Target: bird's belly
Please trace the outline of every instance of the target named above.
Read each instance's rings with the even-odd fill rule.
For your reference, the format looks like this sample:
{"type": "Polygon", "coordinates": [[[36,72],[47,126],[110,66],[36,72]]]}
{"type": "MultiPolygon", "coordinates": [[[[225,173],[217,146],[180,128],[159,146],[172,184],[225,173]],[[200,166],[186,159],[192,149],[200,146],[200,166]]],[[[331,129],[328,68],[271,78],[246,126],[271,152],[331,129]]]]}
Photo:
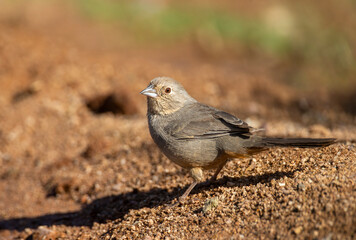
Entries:
{"type": "Polygon", "coordinates": [[[157,145],[160,149],[170,160],[184,168],[203,167],[201,168],[207,169],[214,168],[218,166],[222,156],[221,157],[222,153],[218,150],[217,143],[215,139],[197,139],[181,140],[176,138],[169,134],[164,131],[164,127],[157,119],[153,118],[149,118],[149,128],[151,136],[157,145]]]}
{"type": "Polygon", "coordinates": [[[175,163],[185,168],[201,167],[207,169],[216,167],[216,162],[219,158],[219,152],[216,147],[216,142],[209,140],[180,140],[166,139],[164,144],[157,144],[160,148],[163,153],[171,160],[175,163]]]}
{"type": "Polygon", "coordinates": [[[214,142],[206,140],[179,140],[180,142],[173,144],[168,144],[165,150],[162,149],[169,158],[180,166],[189,168],[194,167],[200,167],[207,168],[218,158],[219,154],[217,150],[214,142]]]}

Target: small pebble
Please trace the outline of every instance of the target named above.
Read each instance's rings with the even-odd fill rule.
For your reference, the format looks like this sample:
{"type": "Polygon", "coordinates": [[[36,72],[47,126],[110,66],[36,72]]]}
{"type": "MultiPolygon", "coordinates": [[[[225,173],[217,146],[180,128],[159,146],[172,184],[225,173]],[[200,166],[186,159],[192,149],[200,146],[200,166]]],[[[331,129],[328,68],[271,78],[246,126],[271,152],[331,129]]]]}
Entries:
{"type": "Polygon", "coordinates": [[[302,232],[303,228],[300,226],[295,228],[294,227],[293,232],[297,235],[298,235],[302,232]]]}
{"type": "Polygon", "coordinates": [[[297,186],[297,190],[300,191],[305,191],[306,188],[304,184],[303,183],[299,183],[297,186]]]}

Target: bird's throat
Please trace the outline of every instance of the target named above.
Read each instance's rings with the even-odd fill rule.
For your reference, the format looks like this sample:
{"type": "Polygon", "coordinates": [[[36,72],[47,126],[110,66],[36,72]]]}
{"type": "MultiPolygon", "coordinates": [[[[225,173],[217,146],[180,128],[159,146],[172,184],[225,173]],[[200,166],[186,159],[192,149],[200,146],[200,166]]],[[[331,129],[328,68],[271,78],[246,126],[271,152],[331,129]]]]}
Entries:
{"type": "Polygon", "coordinates": [[[147,102],[148,108],[148,112],[149,114],[162,115],[168,115],[173,113],[177,111],[185,105],[179,102],[167,101],[160,101],[155,98],[152,98],[148,97],[147,102]]]}

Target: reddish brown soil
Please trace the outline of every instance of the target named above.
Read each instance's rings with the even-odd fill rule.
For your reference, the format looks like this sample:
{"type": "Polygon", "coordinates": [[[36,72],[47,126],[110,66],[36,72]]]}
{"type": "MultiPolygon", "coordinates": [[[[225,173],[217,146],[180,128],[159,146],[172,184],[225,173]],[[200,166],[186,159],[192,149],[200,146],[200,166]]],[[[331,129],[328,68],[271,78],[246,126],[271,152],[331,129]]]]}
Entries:
{"type": "Polygon", "coordinates": [[[274,80],[271,72],[276,69],[269,64],[239,60],[215,60],[201,55],[191,45],[179,46],[174,49],[140,49],[119,47],[104,49],[88,42],[82,44],[77,35],[64,34],[54,27],[43,30],[23,21],[1,20],[0,29],[0,239],[98,239],[257,239],[356,239],[356,134],[355,117],[340,110],[343,107],[322,90],[317,94],[302,93],[274,80]],[[257,127],[264,127],[268,136],[338,137],[342,142],[323,149],[273,149],[251,158],[232,161],[226,166],[217,182],[208,187],[202,184],[194,190],[184,205],[169,207],[191,182],[187,172],[172,163],[160,153],[149,136],[145,115],[146,109],[145,98],[138,94],[152,78],[163,75],[174,77],[198,100],[233,113],[257,127]],[[205,201],[214,197],[218,197],[218,205],[210,211],[203,211],[205,201]]]}

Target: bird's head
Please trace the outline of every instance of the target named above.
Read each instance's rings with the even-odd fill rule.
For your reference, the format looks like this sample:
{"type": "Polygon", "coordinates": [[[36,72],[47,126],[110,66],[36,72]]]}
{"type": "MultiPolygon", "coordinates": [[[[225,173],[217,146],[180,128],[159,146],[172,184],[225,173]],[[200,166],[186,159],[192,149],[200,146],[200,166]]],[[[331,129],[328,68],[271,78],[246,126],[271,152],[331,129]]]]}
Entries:
{"type": "Polygon", "coordinates": [[[140,92],[142,94],[147,96],[148,108],[148,114],[168,115],[180,109],[186,104],[192,102],[197,101],[191,97],[186,91],[182,85],[173,79],[168,77],[157,77],[151,81],[147,88],[140,92]]]}

